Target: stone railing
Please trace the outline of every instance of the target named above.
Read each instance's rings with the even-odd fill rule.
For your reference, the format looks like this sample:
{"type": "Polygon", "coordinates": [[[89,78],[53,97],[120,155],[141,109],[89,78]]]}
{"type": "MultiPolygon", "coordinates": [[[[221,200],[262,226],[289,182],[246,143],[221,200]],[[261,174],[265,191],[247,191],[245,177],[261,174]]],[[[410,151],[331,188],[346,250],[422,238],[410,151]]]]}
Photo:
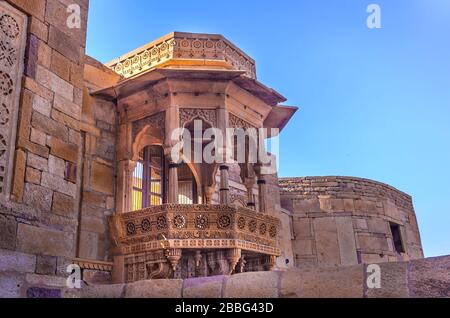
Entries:
{"type": "Polygon", "coordinates": [[[116,253],[124,254],[137,253],[147,251],[166,249],[221,249],[236,248],[246,251],[256,252],[261,254],[278,256],[280,252],[277,246],[277,239],[280,228],[280,221],[276,218],[245,208],[238,208],[222,205],[188,205],[167,204],[156,206],[132,212],[117,214],[110,218],[112,235],[117,247],[116,253]]]}
{"type": "Polygon", "coordinates": [[[201,34],[197,34],[174,32],[148,44],[109,63],[106,65],[119,74],[127,78],[131,77],[150,69],[157,67],[162,67],[170,62],[175,65],[184,65],[217,66],[222,64],[227,68],[245,71],[246,76],[255,79],[256,75],[255,61],[230,42],[220,35],[201,34]],[[195,61],[201,61],[201,63],[195,63],[195,61]],[[190,61],[188,63],[181,61],[190,61]]]}

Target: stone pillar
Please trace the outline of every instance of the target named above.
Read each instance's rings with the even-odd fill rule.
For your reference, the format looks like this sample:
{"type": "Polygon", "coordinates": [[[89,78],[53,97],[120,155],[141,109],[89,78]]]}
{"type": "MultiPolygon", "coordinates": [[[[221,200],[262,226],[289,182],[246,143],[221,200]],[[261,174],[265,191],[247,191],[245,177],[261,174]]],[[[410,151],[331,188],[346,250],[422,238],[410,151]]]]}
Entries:
{"type": "Polygon", "coordinates": [[[229,204],[229,172],[228,174],[229,167],[226,165],[221,165],[220,168],[220,204],[227,205],[229,204]]]}
{"type": "Polygon", "coordinates": [[[178,168],[179,164],[177,163],[170,162],[169,165],[169,178],[168,183],[169,181],[168,188],[168,203],[177,204],[178,202],[178,168]]]}
{"type": "Polygon", "coordinates": [[[251,209],[255,209],[255,202],[254,197],[253,190],[255,183],[255,179],[253,178],[246,178],[244,183],[246,187],[247,191],[247,207],[251,209]]]}
{"type": "Polygon", "coordinates": [[[266,212],[266,200],[265,196],[266,190],[266,180],[262,179],[262,178],[260,175],[257,182],[258,186],[259,204],[259,211],[263,213],[266,212]]]}

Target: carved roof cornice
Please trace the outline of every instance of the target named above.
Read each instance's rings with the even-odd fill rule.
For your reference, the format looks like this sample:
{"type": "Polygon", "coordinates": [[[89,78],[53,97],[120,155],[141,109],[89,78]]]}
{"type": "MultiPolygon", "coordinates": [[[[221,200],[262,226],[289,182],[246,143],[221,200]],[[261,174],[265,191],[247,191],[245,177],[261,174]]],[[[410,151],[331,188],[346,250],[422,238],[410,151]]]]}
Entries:
{"type": "Polygon", "coordinates": [[[179,67],[187,66],[190,67],[214,67],[244,71],[246,76],[253,79],[256,79],[256,70],[255,61],[236,46],[221,35],[215,34],[201,34],[193,33],[173,32],[131,52],[124,55],[106,64],[106,65],[117,73],[127,78],[133,77],[151,69],[158,67],[174,66],[179,67]]]}

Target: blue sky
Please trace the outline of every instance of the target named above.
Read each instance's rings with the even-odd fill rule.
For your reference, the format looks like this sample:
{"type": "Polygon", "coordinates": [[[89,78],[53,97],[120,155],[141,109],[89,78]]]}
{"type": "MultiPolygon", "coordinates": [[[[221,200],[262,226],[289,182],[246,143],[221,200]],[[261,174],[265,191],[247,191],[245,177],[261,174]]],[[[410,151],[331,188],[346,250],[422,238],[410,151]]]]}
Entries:
{"type": "Polygon", "coordinates": [[[208,1],[90,0],[87,54],[105,62],[172,31],[221,33],[256,60],[258,79],[288,97],[287,105],[295,105],[301,108],[283,132],[280,143],[280,176],[348,175],[369,178],[390,184],[413,196],[426,256],[450,254],[450,0],[309,0],[208,1]],[[371,2],[381,6],[382,29],[368,29],[366,8],[371,2]]]}

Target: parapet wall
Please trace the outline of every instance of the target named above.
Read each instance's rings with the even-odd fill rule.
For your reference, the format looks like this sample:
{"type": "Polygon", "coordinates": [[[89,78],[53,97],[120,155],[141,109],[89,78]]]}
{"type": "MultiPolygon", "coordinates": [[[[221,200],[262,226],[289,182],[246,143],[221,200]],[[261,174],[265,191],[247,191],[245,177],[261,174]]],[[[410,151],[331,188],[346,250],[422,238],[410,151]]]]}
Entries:
{"type": "Polygon", "coordinates": [[[417,221],[410,196],[388,185],[367,179],[348,177],[306,177],[280,179],[281,203],[282,207],[292,212],[292,225],[294,234],[293,247],[295,263],[296,267],[350,265],[364,263],[403,261],[411,259],[423,258],[423,253],[417,221]],[[391,226],[398,226],[402,244],[400,253],[395,247],[391,226]]]}
{"type": "MultiPolygon", "coordinates": [[[[341,298],[420,297],[450,297],[450,256],[443,256],[406,262],[386,263],[380,263],[380,288],[368,288],[367,283],[369,275],[366,264],[328,268],[290,269],[286,271],[264,272],[252,272],[227,276],[219,276],[181,280],[177,279],[169,280],[148,280],[127,284],[105,285],[93,285],[77,289],[66,289],[66,277],[45,276],[30,273],[26,274],[14,272],[14,264],[5,262],[1,264],[0,273],[0,297],[47,297],[84,298],[267,298],[322,298],[337,297],[341,298]]],[[[32,270],[31,258],[28,267],[32,270]]]]}

